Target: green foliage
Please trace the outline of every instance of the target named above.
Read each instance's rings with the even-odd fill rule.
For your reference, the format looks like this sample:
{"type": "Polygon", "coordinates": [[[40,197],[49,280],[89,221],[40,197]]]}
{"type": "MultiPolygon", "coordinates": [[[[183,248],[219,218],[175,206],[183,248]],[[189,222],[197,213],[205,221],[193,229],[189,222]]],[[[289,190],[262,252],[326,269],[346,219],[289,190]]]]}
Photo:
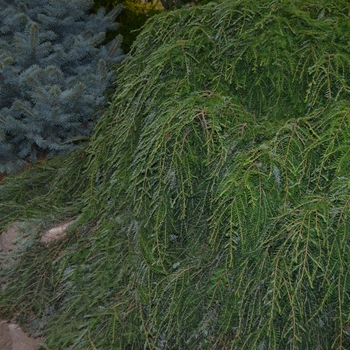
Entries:
{"type": "MultiPolygon", "coordinates": [[[[48,348],[95,349],[346,349],[350,347],[349,252],[349,127],[349,41],[350,25],[347,1],[268,1],[230,1],[159,14],[147,23],[118,72],[118,84],[109,109],[100,120],[80,165],[85,171],[67,167],[64,183],[56,182],[55,188],[70,187],[69,201],[77,204],[79,219],[66,241],[45,248],[33,243],[38,260],[29,259],[25,252],[18,275],[14,272],[0,299],[0,311],[7,315],[29,309],[41,317],[50,306],[54,310],[46,328],[48,348]],[[18,277],[26,287],[17,291],[15,287],[18,277]],[[21,297],[26,289],[31,297],[29,304],[21,297]],[[45,277],[45,293],[35,293],[42,284],[45,277]]],[[[10,179],[0,189],[0,193],[13,193],[10,188],[17,179],[10,179]]],[[[27,175],[35,184],[41,173],[31,169],[27,175]]],[[[71,208],[61,211],[53,216],[70,215],[71,208]]],[[[12,204],[18,213],[20,202],[12,204]]]]}
{"type": "Polygon", "coordinates": [[[171,10],[185,6],[188,6],[203,5],[207,4],[211,1],[209,0],[159,0],[166,11],[167,10],[171,10]]]}

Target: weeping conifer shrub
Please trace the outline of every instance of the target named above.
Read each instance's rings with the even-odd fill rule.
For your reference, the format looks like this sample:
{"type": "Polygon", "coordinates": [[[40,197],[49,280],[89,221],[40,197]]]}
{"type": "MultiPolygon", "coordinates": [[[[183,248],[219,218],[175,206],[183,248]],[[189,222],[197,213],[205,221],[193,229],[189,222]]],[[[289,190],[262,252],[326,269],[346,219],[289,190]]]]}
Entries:
{"type": "Polygon", "coordinates": [[[92,0],[57,1],[41,0],[18,0],[14,1],[0,0],[0,173],[12,173],[42,157],[49,157],[66,152],[83,140],[91,131],[106,104],[104,93],[107,88],[116,79],[111,67],[123,59],[120,34],[105,47],[103,43],[107,32],[116,29],[118,25],[115,21],[122,9],[121,4],[107,14],[102,8],[97,14],[92,15],[87,12],[94,5],[92,0]]]}
{"type": "Polygon", "coordinates": [[[35,232],[30,247],[18,252],[13,264],[3,269],[7,287],[1,292],[0,309],[2,316],[15,315],[36,334],[47,334],[46,342],[49,349],[327,349],[350,349],[349,251],[349,207],[350,105],[349,101],[350,29],[348,1],[229,1],[161,14],[148,22],[119,71],[118,84],[109,109],[99,121],[87,149],[80,150],[55,163],[45,163],[5,182],[1,187],[0,219],[11,208],[14,214],[0,220],[3,227],[12,220],[26,218],[30,232],[35,232]],[[79,217],[65,240],[46,246],[39,243],[40,233],[48,226],[73,215],[79,217]],[[49,180],[46,191],[42,185],[44,173],[49,180]],[[37,219],[45,214],[45,223],[37,219]],[[66,196],[59,195],[64,187],[66,196]]]}

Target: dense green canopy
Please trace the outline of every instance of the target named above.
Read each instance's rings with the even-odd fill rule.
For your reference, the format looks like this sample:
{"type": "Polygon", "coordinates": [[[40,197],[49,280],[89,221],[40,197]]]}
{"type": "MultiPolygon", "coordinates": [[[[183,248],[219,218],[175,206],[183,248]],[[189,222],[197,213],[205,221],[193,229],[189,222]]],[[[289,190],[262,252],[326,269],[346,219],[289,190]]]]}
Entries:
{"type": "Polygon", "coordinates": [[[12,220],[27,220],[25,235],[39,227],[39,234],[59,220],[75,216],[80,217],[65,240],[45,247],[38,238],[27,241],[21,263],[7,268],[8,284],[0,296],[0,312],[6,316],[20,311],[32,330],[46,332],[48,347],[54,349],[143,349],[346,349],[350,347],[350,226],[348,218],[350,198],[350,104],[349,100],[350,42],[349,1],[299,0],[229,1],[156,15],[148,22],[119,70],[117,87],[109,108],[101,119],[88,146],[64,158],[43,164],[4,182],[0,189],[0,219],[3,226],[12,220]]]}

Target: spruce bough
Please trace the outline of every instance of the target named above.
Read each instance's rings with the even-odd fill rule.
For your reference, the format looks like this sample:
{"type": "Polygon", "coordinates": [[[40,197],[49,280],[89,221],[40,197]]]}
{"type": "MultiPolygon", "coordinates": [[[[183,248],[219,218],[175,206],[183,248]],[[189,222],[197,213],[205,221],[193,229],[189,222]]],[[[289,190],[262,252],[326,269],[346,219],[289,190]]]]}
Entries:
{"type": "Polygon", "coordinates": [[[92,0],[56,1],[41,0],[37,1],[14,1],[0,0],[0,173],[13,173],[23,167],[36,162],[38,158],[51,157],[69,151],[87,137],[101,114],[106,102],[104,94],[115,78],[112,66],[122,61],[121,39],[120,35],[107,45],[103,45],[107,31],[115,30],[118,26],[115,21],[122,9],[121,4],[106,15],[102,8],[95,16],[87,12],[94,5],[92,0]]]}
{"type": "MultiPolygon", "coordinates": [[[[26,314],[34,313],[40,321],[52,309],[46,328],[48,346],[53,348],[154,349],[346,349],[350,347],[349,328],[349,176],[349,24],[347,1],[331,3],[324,1],[229,1],[197,8],[185,9],[157,16],[148,22],[119,71],[118,85],[109,109],[98,122],[88,148],[65,157],[63,169],[57,163],[49,163],[5,182],[0,189],[5,202],[0,207],[0,218],[10,204],[17,217],[43,215],[42,202],[48,207],[47,216],[55,219],[81,215],[66,240],[46,248],[35,242],[23,255],[21,267],[7,270],[8,287],[1,294],[0,311],[5,315],[22,312],[27,323],[37,330],[26,314]],[[44,173],[51,176],[54,187],[46,194],[39,185],[44,173]],[[30,203],[24,206],[23,188],[31,188],[30,203]],[[60,196],[59,188],[69,189],[66,196],[60,196]]],[[[2,225],[12,220],[9,215],[2,225]]]]}

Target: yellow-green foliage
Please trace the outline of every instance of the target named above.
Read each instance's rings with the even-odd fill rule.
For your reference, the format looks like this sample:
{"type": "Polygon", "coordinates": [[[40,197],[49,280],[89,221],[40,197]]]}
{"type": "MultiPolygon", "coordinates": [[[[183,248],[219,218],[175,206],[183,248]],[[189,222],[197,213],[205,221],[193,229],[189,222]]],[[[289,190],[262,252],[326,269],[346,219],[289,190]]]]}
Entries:
{"type": "MultiPolygon", "coordinates": [[[[51,259],[44,273],[36,262],[37,278],[29,274],[34,267],[28,254],[23,257],[21,289],[13,276],[1,299],[0,308],[4,314],[24,310],[45,316],[50,305],[54,308],[46,329],[49,349],[95,349],[346,349],[350,347],[349,327],[350,321],[349,279],[350,241],[348,217],[349,209],[350,105],[349,101],[350,27],[348,1],[264,1],[229,1],[162,14],[151,19],[146,25],[119,71],[118,85],[110,106],[99,123],[83,157],[80,187],[70,198],[81,212],[79,221],[66,241],[50,249],[34,245],[36,255],[51,259]]],[[[67,187],[67,178],[77,179],[71,164],[65,180],[56,181],[56,188],[67,187]]],[[[10,192],[11,180],[0,189],[5,194],[10,192]]],[[[53,195],[49,193],[45,197],[49,202],[53,195]]]]}

